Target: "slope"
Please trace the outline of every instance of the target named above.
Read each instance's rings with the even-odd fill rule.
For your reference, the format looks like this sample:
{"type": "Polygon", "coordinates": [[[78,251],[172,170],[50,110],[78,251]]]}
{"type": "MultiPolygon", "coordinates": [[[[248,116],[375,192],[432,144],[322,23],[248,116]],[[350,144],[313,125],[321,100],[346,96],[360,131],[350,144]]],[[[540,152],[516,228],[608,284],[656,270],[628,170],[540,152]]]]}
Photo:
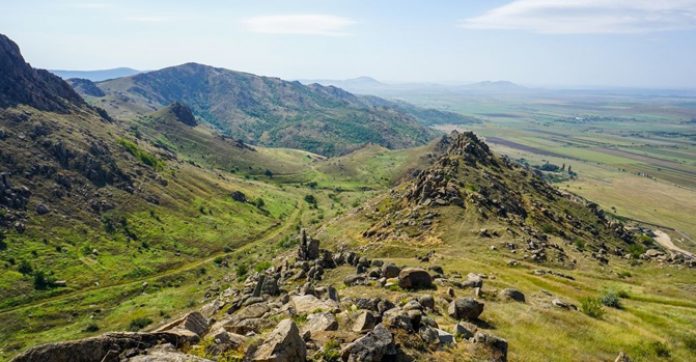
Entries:
{"type": "Polygon", "coordinates": [[[291,82],[192,63],[182,65],[128,77],[96,83],[106,96],[101,97],[87,96],[91,103],[101,106],[117,117],[126,119],[152,112],[177,101],[185,102],[199,118],[225,135],[248,142],[271,146],[278,146],[302,149],[326,155],[342,154],[369,141],[390,148],[401,148],[423,144],[435,134],[420,124],[413,116],[394,108],[374,106],[359,97],[334,87],[326,87],[316,84],[305,86],[298,82],[291,82]]]}

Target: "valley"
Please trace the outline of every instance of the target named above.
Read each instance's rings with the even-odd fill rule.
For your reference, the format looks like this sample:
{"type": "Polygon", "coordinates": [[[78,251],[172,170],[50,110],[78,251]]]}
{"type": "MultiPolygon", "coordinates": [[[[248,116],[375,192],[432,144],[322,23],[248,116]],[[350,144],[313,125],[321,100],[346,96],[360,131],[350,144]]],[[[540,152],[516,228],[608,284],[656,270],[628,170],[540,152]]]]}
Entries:
{"type": "Polygon", "coordinates": [[[686,95],[587,94],[583,91],[530,91],[508,82],[485,82],[457,92],[381,85],[365,80],[344,83],[348,88],[368,82],[370,94],[310,82],[300,83],[192,63],[110,79],[64,81],[48,72],[31,68],[13,41],[0,34],[0,175],[0,361],[91,360],[104,348],[103,360],[144,361],[340,360],[467,361],[607,361],[625,354],[633,361],[689,361],[696,355],[696,259],[696,152],[693,99],[686,95]]]}

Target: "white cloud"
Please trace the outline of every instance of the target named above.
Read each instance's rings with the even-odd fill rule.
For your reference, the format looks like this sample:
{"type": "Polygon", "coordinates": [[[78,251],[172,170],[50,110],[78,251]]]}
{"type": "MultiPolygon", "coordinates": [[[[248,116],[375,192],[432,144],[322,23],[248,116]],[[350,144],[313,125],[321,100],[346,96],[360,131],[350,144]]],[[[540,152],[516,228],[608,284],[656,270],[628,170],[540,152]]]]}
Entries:
{"type": "Polygon", "coordinates": [[[269,34],[289,34],[310,35],[333,36],[341,36],[348,35],[346,28],[356,23],[351,19],[332,15],[318,14],[305,14],[301,15],[282,15],[260,16],[254,17],[244,20],[244,24],[250,31],[269,34]]]}
{"type": "Polygon", "coordinates": [[[493,9],[479,16],[464,20],[459,26],[470,29],[493,29],[526,30],[541,33],[572,34],[627,33],[640,33],[692,29],[696,28],[696,0],[515,0],[508,4],[493,9]]]}

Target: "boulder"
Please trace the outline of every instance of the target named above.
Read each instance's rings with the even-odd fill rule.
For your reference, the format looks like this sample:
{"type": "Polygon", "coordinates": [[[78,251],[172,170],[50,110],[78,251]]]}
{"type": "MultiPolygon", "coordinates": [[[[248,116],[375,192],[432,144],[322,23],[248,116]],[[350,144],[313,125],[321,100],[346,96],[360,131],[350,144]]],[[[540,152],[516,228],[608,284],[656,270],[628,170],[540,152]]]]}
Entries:
{"type": "Polygon", "coordinates": [[[455,340],[454,335],[445,331],[440,329],[436,329],[439,342],[440,346],[446,346],[451,345],[455,343],[455,340]]]}
{"type": "Polygon", "coordinates": [[[399,274],[399,286],[404,289],[421,289],[432,288],[432,277],[428,272],[421,268],[404,268],[399,274]]]}
{"type": "Polygon", "coordinates": [[[305,361],[307,354],[305,343],[299,332],[298,328],[293,321],[289,319],[285,319],[279,323],[276,328],[272,331],[258,347],[253,350],[248,359],[249,361],[264,362],[288,362],[305,361]]]}
{"type": "Polygon", "coordinates": [[[419,304],[423,306],[424,308],[433,310],[435,307],[435,301],[432,295],[423,295],[418,297],[418,300],[419,304]]]}
{"type": "Polygon", "coordinates": [[[361,274],[356,274],[354,275],[350,275],[345,278],[344,279],[344,284],[347,286],[352,286],[362,284],[365,282],[366,276],[361,274]]]}
{"type": "Polygon", "coordinates": [[[576,310],[577,308],[576,306],[570,303],[569,303],[557,298],[555,298],[552,302],[553,305],[560,308],[565,309],[572,309],[576,310]]]}
{"type": "Polygon", "coordinates": [[[341,357],[343,361],[352,362],[382,362],[386,357],[396,355],[396,349],[393,343],[393,338],[391,332],[386,328],[380,324],[367,334],[344,347],[341,352],[341,357]]]}
{"type": "Polygon", "coordinates": [[[317,259],[319,256],[319,241],[310,237],[307,233],[305,229],[301,229],[300,234],[300,241],[298,249],[298,260],[307,261],[317,259]]]}
{"type": "Polygon", "coordinates": [[[217,356],[222,354],[230,350],[236,349],[243,345],[246,341],[247,337],[237,334],[228,332],[223,329],[219,329],[219,330],[211,332],[212,336],[212,342],[206,346],[206,353],[213,356],[217,356]]]}
{"type": "Polygon", "coordinates": [[[200,312],[195,311],[187,314],[183,319],[180,325],[180,327],[184,328],[194,333],[200,337],[204,335],[208,331],[209,323],[208,319],[203,316],[200,312]]]}
{"type": "Polygon", "coordinates": [[[42,215],[44,215],[50,212],[50,208],[47,205],[43,204],[39,204],[36,206],[36,210],[37,214],[42,215]]]}
{"type": "Polygon", "coordinates": [[[485,305],[471,298],[457,298],[449,304],[448,311],[449,316],[455,319],[460,320],[464,319],[469,320],[476,320],[483,311],[485,305]]]}
{"type": "Polygon", "coordinates": [[[524,303],[525,301],[525,295],[520,291],[516,289],[512,288],[507,288],[502,290],[500,294],[502,298],[506,299],[510,299],[516,301],[524,303]]]}
{"type": "Polygon", "coordinates": [[[624,352],[620,352],[616,358],[614,362],[631,362],[631,360],[624,352]]]}
{"type": "Polygon", "coordinates": [[[408,331],[412,331],[414,330],[411,318],[408,313],[398,308],[393,308],[384,312],[382,319],[382,324],[389,328],[397,328],[402,329],[408,331]]]}
{"type": "Polygon", "coordinates": [[[477,327],[475,325],[464,322],[459,322],[455,327],[455,335],[459,337],[467,340],[474,336],[475,332],[477,331],[477,327]]]}
{"type": "Polygon", "coordinates": [[[307,321],[303,329],[311,333],[327,331],[333,331],[337,330],[339,326],[336,318],[333,313],[327,312],[322,312],[308,315],[307,321]]]}
{"type": "Polygon", "coordinates": [[[206,359],[182,353],[170,344],[164,344],[166,345],[157,346],[148,350],[146,354],[137,355],[130,358],[123,359],[122,362],[213,362],[210,360],[206,359]]]}
{"type": "Polygon", "coordinates": [[[307,314],[312,313],[318,310],[329,312],[334,312],[340,309],[338,303],[330,299],[326,300],[321,300],[313,295],[303,295],[301,296],[292,296],[289,303],[293,306],[296,312],[300,314],[307,314]]]}
{"type": "Polygon", "coordinates": [[[385,278],[396,278],[398,277],[401,270],[399,267],[392,263],[388,264],[387,264],[382,267],[382,273],[385,278]]]}
{"type": "Polygon", "coordinates": [[[495,336],[477,332],[471,340],[472,343],[484,346],[491,352],[491,357],[490,361],[495,362],[503,362],[507,361],[508,342],[505,340],[495,336]]]}
{"type": "Polygon", "coordinates": [[[360,332],[364,332],[370,330],[374,328],[377,321],[373,313],[367,310],[362,310],[355,320],[352,326],[352,331],[360,333],[360,332]]]}
{"type": "Polygon", "coordinates": [[[231,198],[236,201],[241,202],[247,202],[247,198],[246,196],[243,192],[239,191],[235,191],[231,193],[231,198]]]}

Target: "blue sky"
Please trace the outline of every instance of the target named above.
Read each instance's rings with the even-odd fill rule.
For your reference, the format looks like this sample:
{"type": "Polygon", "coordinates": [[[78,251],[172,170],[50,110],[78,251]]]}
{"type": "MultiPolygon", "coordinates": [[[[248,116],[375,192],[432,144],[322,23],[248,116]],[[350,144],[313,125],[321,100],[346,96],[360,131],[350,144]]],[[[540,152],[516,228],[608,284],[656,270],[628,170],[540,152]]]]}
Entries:
{"type": "Polygon", "coordinates": [[[98,69],[125,66],[141,69],[153,69],[193,61],[238,70],[290,79],[345,78],[367,75],[384,81],[463,82],[487,80],[508,80],[528,85],[567,86],[579,85],[688,88],[696,87],[696,0],[462,0],[458,1],[358,0],[153,1],[81,0],[0,0],[0,31],[18,42],[27,60],[37,67],[56,69],[98,69]]]}

